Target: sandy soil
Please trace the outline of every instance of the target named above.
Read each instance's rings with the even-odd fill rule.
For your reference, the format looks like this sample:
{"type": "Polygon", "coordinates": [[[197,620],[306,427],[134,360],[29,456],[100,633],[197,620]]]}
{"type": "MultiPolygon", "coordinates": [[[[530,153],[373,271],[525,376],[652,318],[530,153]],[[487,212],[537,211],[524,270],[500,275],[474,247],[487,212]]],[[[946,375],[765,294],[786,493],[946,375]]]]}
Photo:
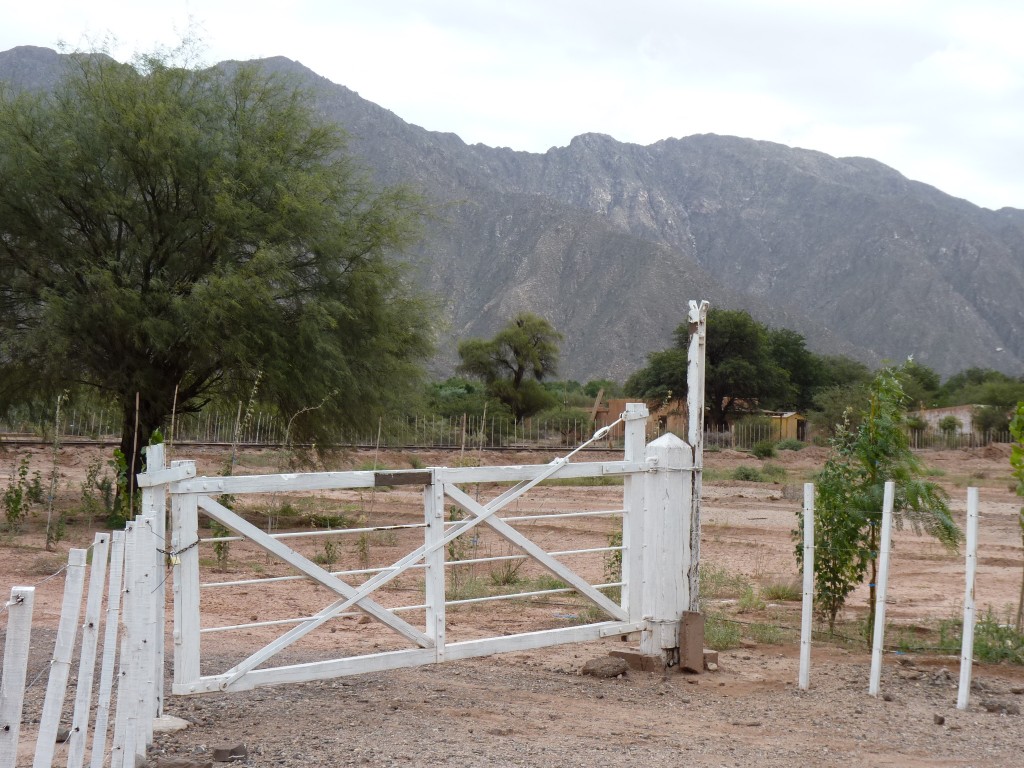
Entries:
{"type": "MultiPolygon", "coordinates": [[[[250,766],[407,765],[516,765],[883,766],[1020,766],[1024,719],[1013,713],[1024,701],[1024,668],[977,664],[971,707],[955,710],[958,658],[925,653],[887,653],[880,699],[867,696],[869,656],[861,643],[815,645],[810,692],[796,690],[798,603],[749,604],[737,599],[745,583],[756,591],[797,579],[792,536],[802,485],[825,460],[824,449],[810,448],[771,460],[787,471],[784,484],[737,482],[726,478],[738,465],[762,466],[750,455],[729,451],[706,454],[702,561],[725,581],[707,598],[706,609],[744,628],[743,645],[721,653],[719,672],[698,675],[629,672],[621,678],[599,679],[579,675],[584,662],[629,645],[617,639],[433,666],[231,694],[169,698],[167,711],[194,723],[182,733],[157,737],[153,756],[207,756],[216,748],[246,744],[250,766]],[[764,625],[777,630],[768,637],[753,631],[764,625]]],[[[1016,606],[1022,560],[1016,498],[1010,491],[1008,451],[998,446],[984,450],[922,453],[935,478],[950,491],[959,521],[963,521],[968,484],[982,488],[977,601],[1003,618],[1016,606]]],[[[908,530],[896,533],[889,589],[889,644],[907,646],[962,610],[964,557],[908,530]]],[[[239,506],[254,523],[283,530],[320,514],[321,525],[404,525],[423,518],[419,490],[319,494],[311,498],[238,499],[239,506]]],[[[331,601],[327,591],[299,580],[203,590],[203,627],[262,622],[307,615],[331,601]]],[[[572,625],[593,618],[584,605],[568,594],[468,605],[448,610],[449,640],[572,625]]],[[[41,582],[65,562],[67,548],[92,541],[87,519],[74,515],[57,554],[43,551],[43,511],[19,534],[0,543],[0,588],[41,582]]],[[[358,536],[296,540],[295,547],[312,557],[334,560],[332,569],[368,567],[392,562],[415,546],[420,531],[401,529],[358,536]]],[[[391,632],[353,615],[331,623],[281,654],[285,664],[407,646],[391,632]]],[[[538,487],[516,504],[511,514],[616,509],[621,503],[621,486],[571,487],[538,487]]],[[[599,517],[519,524],[523,531],[550,551],[606,547],[615,518],[599,517]]],[[[233,542],[225,562],[218,562],[211,544],[202,550],[203,581],[225,582],[287,575],[291,571],[251,546],[233,542]]],[[[279,625],[203,635],[204,673],[220,672],[285,630],[279,625]]],[[[30,679],[44,670],[51,653],[63,582],[57,577],[38,586],[30,679]]],[[[553,454],[383,453],[375,458],[379,467],[449,465],[476,459],[488,464],[546,463],[553,454]]],[[[99,449],[68,446],[60,452],[60,508],[74,506],[87,466],[102,455],[99,449]]],[[[495,564],[460,565],[450,583],[464,599],[495,591],[495,564]]],[[[0,491],[21,454],[47,477],[52,466],[46,449],[0,449],[0,491]]],[[[462,559],[511,554],[507,545],[483,531],[454,552],[462,559]]],[[[421,603],[419,579],[405,575],[379,597],[389,607],[421,603]]],[[[606,554],[566,555],[566,560],[594,582],[606,579],[606,554]]],[[[268,451],[243,451],[236,473],[277,471],[279,458],[268,451]]],[[[222,451],[177,449],[175,458],[196,458],[201,473],[216,474],[225,460],[222,451]]],[[[866,586],[851,597],[841,632],[855,638],[868,595],[866,586]]],[[[30,689],[22,734],[29,741],[41,707],[45,676],[30,689]]],[[[522,591],[543,585],[540,570],[524,564],[516,575],[522,591]]],[[[341,458],[337,466],[369,468],[375,457],[364,454],[341,458]]],[[[500,491],[485,487],[469,489],[484,501],[500,491]]],[[[424,621],[421,609],[403,614],[413,625],[424,621]]]]}

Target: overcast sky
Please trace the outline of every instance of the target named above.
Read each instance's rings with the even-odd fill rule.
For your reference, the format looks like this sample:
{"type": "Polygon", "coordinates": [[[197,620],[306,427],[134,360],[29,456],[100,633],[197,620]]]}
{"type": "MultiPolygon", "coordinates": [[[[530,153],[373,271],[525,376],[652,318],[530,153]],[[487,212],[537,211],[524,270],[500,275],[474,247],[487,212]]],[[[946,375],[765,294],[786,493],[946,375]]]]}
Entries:
{"type": "Polygon", "coordinates": [[[1024,207],[1024,4],[1017,0],[606,0],[313,0],[226,2],[219,0],[42,0],[12,3],[0,2],[0,51],[21,45],[88,47],[113,35],[112,54],[125,59],[135,51],[173,44],[192,27],[204,41],[206,62],[284,55],[426,129],[454,132],[467,142],[538,152],[567,144],[574,135],[594,131],[639,144],[700,133],[730,134],[823,151],[832,155],[874,157],[908,176],[985,207],[1024,207]]]}

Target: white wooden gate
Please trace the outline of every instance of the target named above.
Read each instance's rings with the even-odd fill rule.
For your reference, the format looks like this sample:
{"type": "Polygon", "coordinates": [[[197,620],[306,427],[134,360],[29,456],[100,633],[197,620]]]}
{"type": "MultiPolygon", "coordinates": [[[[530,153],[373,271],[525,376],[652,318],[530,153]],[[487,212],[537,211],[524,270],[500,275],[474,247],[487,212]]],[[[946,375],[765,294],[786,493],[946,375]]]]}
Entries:
{"type": "MultiPolygon", "coordinates": [[[[630,404],[624,413],[625,447],[622,461],[571,462],[574,453],[545,465],[482,467],[436,467],[423,470],[367,471],[239,476],[196,477],[194,463],[180,460],[164,471],[172,511],[171,550],[174,602],[174,694],[245,690],[258,686],[312,680],[433,663],[640,632],[642,654],[664,654],[669,663],[678,658],[678,629],[683,612],[693,609],[696,550],[691,558],[691,541],[699,539],[701,401],[691,397],[691,435],[699,436],[694,446],[669,433],[647,445],[644,438],[648,412],[644,404],[630,404]],[[220,494],[282,493],[363,488],[414,484],[423,487],[423,524],[423,543],[389,566],[377,569],[362,583],[354,584],[334,573],[282,542],[282,535],[264,532],[215,499],[220,494]],[[199,511],[334,594],[334,600],[312,615],[293,620],[294,627],[224,671],[201,673],[200,544],[198,519],[199,511]],[[446,546],[479,526],[485,526],[597,607],[605,619],[580,625],[452,642],[446,641],[446,546]],[[622,579],[617,585],[592,584],[558,557],[586,550],[552,554],[516,527],[517,517],[501,513],[509,504],[546,479],[623,476],[622,530],[622,547],[606,546],[607,550],[621,549],[622,579]],[[268,665],[282,650],[352,608],[396,632],[409,647],[295,664],[268,665]],[[415,626],[374,599],[374,593],[412,568],[423,568],[425,625],[415,626]],[[515,483],[488,502],[479,502],[462,488],[470,483],[515,483]],[[453,503],[465,513],[458,521],[445,520],[444,509],[453,503]],[[602,588],[620,586],[620,600],[612,600],[602,588]]],[[[690,357],[691,381],[703,384],[703,354],[690,357]]],[[[702,332],[707,305],[691,305],[691,320],[702,332]]],[[[611,513],[559,513],[548,517],[611,513]]],[[[600,430],[588,443],[608,433],[600,430]]]]}

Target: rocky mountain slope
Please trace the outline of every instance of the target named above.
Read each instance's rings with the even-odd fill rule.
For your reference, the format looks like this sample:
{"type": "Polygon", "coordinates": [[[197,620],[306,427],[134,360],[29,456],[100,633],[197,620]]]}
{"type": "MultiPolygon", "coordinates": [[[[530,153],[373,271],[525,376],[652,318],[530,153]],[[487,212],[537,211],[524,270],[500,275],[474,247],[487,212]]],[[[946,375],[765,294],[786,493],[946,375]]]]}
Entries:
{"type": "MultiPolygon", "coordinates": [[[[600,376],[622,379],[642,364],[647,353],[668,346],[672,331],[684,318],[687,299],[707,298],[716,306],[747,309],[764,323],[798,330],[816,352],[849,354],[871,363],[910,356],[946,375],[975,365],[1021,374],[1024,363],[1024,210],[986,210],[907,178],[870,158],[844,158],[747,139],[710,135],[665,140],[643,148],[591,133],[541,155],[463,143],[455,134],[426,131],[286,58],[262,60],[266,68],[292,74],[314,91],[318,110],[351,133],[351,147],[382,183],[405,183],[422,190],[436,203],[438,213],[413,259],[424,283],[439,297],[447,322],[437,372],[451,370],[457,339],[489,335],[514,313],[526,309],[548,317],[564,335],[562,375],[583,380],[600,376]]],[[[59,77],[60,55],[46,49],[19,48],[0,54],[0,77],[22,87],[48,87],[59,77]]]]}

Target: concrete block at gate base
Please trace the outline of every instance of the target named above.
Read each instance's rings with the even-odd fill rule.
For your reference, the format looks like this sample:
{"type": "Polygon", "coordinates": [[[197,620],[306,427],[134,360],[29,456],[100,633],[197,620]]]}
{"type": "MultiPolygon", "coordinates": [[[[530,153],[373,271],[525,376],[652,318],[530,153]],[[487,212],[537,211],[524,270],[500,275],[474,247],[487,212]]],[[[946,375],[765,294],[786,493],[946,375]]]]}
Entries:
{"type": "Polygon", "coordinates": [[[637,649],[632,649],[623,651],[611,651],[609,655],[623,660],[628,664],[630,668],[638,671],[659,673],[663,673],[667,667],[665,659],[662,655],[657,655],[643,654],[637,649]]]}
{"type": "MultiPolygon", "coordinates": [[[[707,660],[705,656],[706,652],[704,648],[704,632],[705,624],[703,615],[698,612],[687,611],[683,613],[679,626],[679,635],[678,639],[680,670],[685,672],[698,673],[703,672],[706,668],[707,660]]],[[[717,654],[715,660],[717,664],[717,654]]]]}

